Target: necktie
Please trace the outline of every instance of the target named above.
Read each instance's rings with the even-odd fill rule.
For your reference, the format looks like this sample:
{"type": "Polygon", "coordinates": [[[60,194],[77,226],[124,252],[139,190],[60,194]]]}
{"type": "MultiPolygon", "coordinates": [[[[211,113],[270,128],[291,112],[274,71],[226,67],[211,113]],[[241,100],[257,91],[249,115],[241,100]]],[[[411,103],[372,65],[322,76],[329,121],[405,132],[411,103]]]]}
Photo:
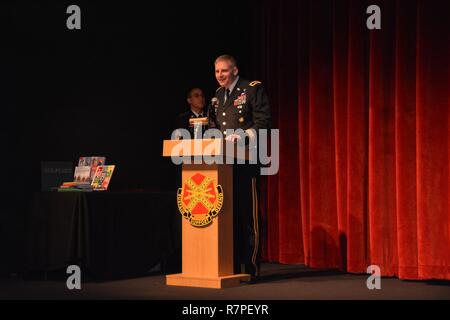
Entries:
{"type": "Polygon", "coordinates": [[[226,95],[227,101],[230,96],[230,90],[228,89],[226,89],[226,95]]]}

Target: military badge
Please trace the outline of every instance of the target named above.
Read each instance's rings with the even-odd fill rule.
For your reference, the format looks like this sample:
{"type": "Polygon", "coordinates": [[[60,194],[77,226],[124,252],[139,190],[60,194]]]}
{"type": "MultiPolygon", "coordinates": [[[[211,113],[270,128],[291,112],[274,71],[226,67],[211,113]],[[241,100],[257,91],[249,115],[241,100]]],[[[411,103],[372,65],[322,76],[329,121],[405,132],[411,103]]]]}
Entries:
{"type": "Polygon", "coordinates": [[[253,81],[248,85],[252,86],[255,86],[261,84],[261,82],[256,80],[254,81],[253,81]]]}
{"type": "Polygon", "coordinates": [[[234,100],[234,106],[241,106],[246,103],[246,93],[244,92],[240,94],[237,99],[234,100]]]}
{"type": "Polygon", "coordinates": [[[239,97],[242,103],[240,104],[244,104],[246,103],[246,99],[247,95],[244,91],[243,93],[241,93],[239,97]]]}
{"type": "Polygon", "coordinates": [[[182,187],[177,190],[177,198],[178,208],[183,217],[187,219],[192,226],[199,227],[205,226],[211,223],[213,218],[218,214],[221,209],[223,202],[223,191],[220,185],[215,186],[213,179],[207,177],[200,173],[196,173],[186,181],[182,187]]]}

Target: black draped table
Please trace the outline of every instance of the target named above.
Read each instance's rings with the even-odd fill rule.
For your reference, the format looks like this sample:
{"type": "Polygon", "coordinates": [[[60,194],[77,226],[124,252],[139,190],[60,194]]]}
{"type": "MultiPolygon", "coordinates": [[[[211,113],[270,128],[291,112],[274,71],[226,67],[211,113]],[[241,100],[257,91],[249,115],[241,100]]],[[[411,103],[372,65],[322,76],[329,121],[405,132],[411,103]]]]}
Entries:
{"type": "Polygon", "coordinates": [[[64,268],[71,264],[79,265],[92,276],[102,278],[142,275],[152,270],[158,270],[164,273],[176,272],[181,269],[181,219],[176,206],[176,193],[138,192],[129,193],[107,192],[42,192],[34,194],[28,222],[27,254],[25,270],[29,272],[38,271],[52,271],[64,268]]]}

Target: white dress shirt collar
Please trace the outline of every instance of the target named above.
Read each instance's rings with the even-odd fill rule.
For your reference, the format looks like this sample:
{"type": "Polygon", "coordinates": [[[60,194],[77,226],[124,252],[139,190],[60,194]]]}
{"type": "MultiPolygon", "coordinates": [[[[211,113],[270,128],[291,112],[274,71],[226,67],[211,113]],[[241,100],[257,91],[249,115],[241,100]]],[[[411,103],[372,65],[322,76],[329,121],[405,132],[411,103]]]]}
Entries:
{"type": "Polygon", "coordinates": [[[195,116],[198,117],[200,116],[198,115],[202,115],[203,117],[203,112],[199,113],[195,112],[191,107],[191,112],[194,113],[195,116]]]}
{"type": "Polygon", "coordinates": [[[239,79],[239,76],[237,76],[233,83],[227,88],[225,88],[225,100],[224,98],[225,102],[227,100],[226,93],[226,89],[230,90],[230,96],[231,94],[233,91],[233,90],[235,87],[239,79]]]}
{"type": "Polygon", "coordinates": [[[239,76],[237,76],[235,80],[228,88],[230,91],[230,95],[233,91],[233,90],[237,83],[239,79],[239,76]]]}

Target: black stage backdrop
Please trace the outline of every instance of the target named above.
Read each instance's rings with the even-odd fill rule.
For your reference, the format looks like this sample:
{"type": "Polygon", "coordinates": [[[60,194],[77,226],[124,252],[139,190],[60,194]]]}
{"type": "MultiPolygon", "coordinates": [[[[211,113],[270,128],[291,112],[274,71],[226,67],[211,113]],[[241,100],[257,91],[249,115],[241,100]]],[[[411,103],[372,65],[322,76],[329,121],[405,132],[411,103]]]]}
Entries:
{"type": "Polygon", "coordinates": [[[40,189],[40,161],[76,161],[80,155],[105,155],[108,163],[117,165],[110,187],[114,190],[174,191],[176,186],[176,168],[167,160],[161,157],[163,139],[169,136],[177,114],[187,109],[185,98],[186,91],[195,85],[205,88],[209,101],[217,87],[215,80],[213,63],[216,56],[225,53],[233,54],[239,61],[241,74],[251,78],[255,76],[253,72],[251,28],[255,27],[252,21],[252,3],[245,1],[223,1],[193,2],[189,1],[139,2],[125,2],[118,3],[86,1],[17,1],[0,4],[0,18],[2,26],[0,70],[1,85],[1,143],[2,197],[0,221],[0,274],[20,273],[25,234],[25,221],[32,193],[40,189]],[[71,3],[81,7],[81,30],[68,30],[66,26],[67,8],[71,3]]]}

